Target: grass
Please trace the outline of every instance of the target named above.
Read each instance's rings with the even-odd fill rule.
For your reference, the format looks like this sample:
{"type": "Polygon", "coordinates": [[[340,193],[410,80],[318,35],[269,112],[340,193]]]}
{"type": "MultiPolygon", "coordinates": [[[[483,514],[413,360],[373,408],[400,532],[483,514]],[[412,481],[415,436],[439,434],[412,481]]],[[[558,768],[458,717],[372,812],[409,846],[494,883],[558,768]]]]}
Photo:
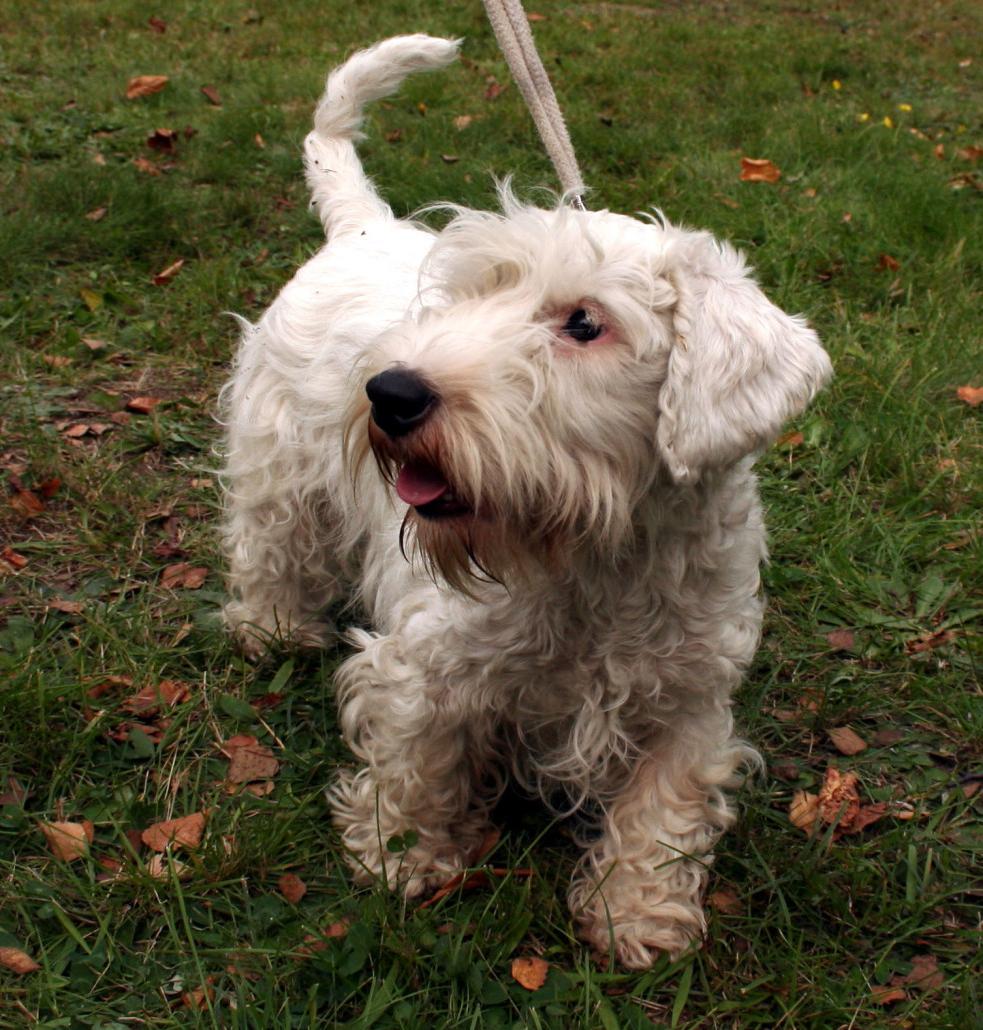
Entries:
{"type": "Polygon", "coordinates": [[[254,318],[321,239],[305,208],[298,149],[326,69],[353,47],[405,30],[467,36],[463,66],[418,80],[372,111],[364,160],[400,213],[439,197],[484,207],[492,201],[492,174],[515,173],[520,191],[555,182],[514,87],[486,100],[489,77],[509,81],[477,3],[269,4],[173,2],[160,10],[166,33],[148,26],[146,5],[106,0],[25,7],[0,0],[0,283],[0,463],[7,481],[0,532],[21,568],[0,564],[0,946],[26,950],[41,967],[25,976],[0,969],[0,1026],[457,1027],[963,1027],[979,1014],[977,785],[981,750],[981,418],[954,391],[980,381],[981,178],[970,147],[980,145],[980,10],[967,2],[940,6],[856,1],[821,12],[784,2],[705,5],[540,4],[537,29],[596,205],[629,212],[659,204],[673,220],[706,227],[746,248],[769,293],[787,309],[806,311],[835,358],[837,381],[759,464],[771,529],[770,612],[760,655],[739,699],[739,721],[768,758],[769,774],[743,791],[741,823],[722,842],[710,889],[737,899],[709,911],[710,935],[703,951],[636,976],[605,968],[576,944],[562,894],[575,856],[564,830],[521,799],[511,800],[493,865],[535,870],[418,910],[380,889],[352,890],[330,825],[323,789],[346,754],[337,737],[330,681],[340,654],[278,655],[258,668],[241,661],[214,624],[223,589],[215,542],[215,395],[236,340],[230,308],[254,318]],[[883,820],[856,836],[807,838],[787,818],[794,791],[816,789],[829,763],[858,772],[865,801],[905,799],[916,818],[883,820]],[[207,809],[203,844],[155,879],[129,831],[207,809]],[[256,735],[282,762],[269,796],[225,792],[226,763],[216,744],[238,732],[256,735]],[[37,823],[52,820],[93,822],[92,856],[69,863],[52,857],[37,823]],[[166,678],[190,686],[162,726],[125,710],[127,695],[166,678]],[[884,1005],[872,994],[926,953],[936,957],[943,983],[884,1005]],[[510,959],[529,954],[552,963],[545,986],[529,993],[510,978],[510,959]],[[739,157],[771,158],[783,171],[777,186],[739,182],[739,157]],[[163,569],[183,560],[209,573],[200,589],[164,586],[163,569]],[[132,75],[168,74],[168,88],[143,100],[122,99],[132,75]],[[848,724],[871,745],[853,758],[838,754],[827,731],[848,724]],[[294,905],[277,889],[284,872],[300,874],[309,891],[294,905]],[[162,126],[179,134],[173,153],[148,150],[147,136],[162,126]],[[48,483],[44,510],[25,510],[24,492],[48,483]],[[161,399],[149,415],[124,410],[137,395],[161,399]],[[151,279],[179,258],[185,265],[167,286],[151,279]],[[111,675],[134,681],[89,697],[111,675]]]}

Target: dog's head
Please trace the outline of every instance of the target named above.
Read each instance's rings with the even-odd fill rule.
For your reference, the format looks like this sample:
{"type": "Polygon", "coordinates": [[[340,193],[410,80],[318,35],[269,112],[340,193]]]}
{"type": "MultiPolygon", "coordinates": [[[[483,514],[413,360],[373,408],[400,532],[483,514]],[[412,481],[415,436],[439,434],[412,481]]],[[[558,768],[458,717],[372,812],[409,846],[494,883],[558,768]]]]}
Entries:
{"type": "Polygon", "coordinates": [[[503,214],[460,210],[439,236],[423,275],[420,312],[381,338],[369,359],[364,386],[349,423],[357,461],[371,449],[408,509],[404,530],[434,570],[461,588],[479,570],[501,579],[531,566],[554,565],[587,548],[614,555],[630,536],[639,507],[654,490],[688,487],[712,469],[726,468],[773,441],[785,419],[801,411],[830,374],[829,359],[802,318],[788,316],[768,301],[750,277],[740,254],[709,236],[603,212],[587,213],[564,207],[547,211],[521,206],[506,193],[503,214]]]}

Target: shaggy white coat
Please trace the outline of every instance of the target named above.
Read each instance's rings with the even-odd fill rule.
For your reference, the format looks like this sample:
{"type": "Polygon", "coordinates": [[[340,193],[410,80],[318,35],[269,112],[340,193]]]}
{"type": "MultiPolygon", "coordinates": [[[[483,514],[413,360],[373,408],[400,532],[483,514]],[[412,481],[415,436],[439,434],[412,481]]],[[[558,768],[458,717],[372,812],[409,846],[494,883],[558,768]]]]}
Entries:
{"type": "Polygon", "coordinates": [[[228,425],[226,542],[230,570],[227,621],[253,653],[270,634],[319,645],[326,635],[323,611],[335,599],[356,593],[374,628],[350,633],[357,648],[336,678],[342,731],[362,768],[342,773],[333,791],[335,818],[358,880],[385,874],[410,894],[432,889],[467,864],[488,829],[490,808],[510,776],[559,808],[597,812],[599,833],[586,845],[569,890],[569,904],[585,939],[629,967],[647,967],[662,949],[676,955],[703,932],[701,899],[713,842],[735,817],[725,792],[757,754],[734,734],[730,697],[757,648],[762,612],[758,578],[766,539],[751,461],[831,374],[827,356],[803,319],[783,314],[755,285],[740,254],[708,235],[601,211],[523,207],[504,188],[501,214],[457,209],[439,234],[395,217],[365,177],[352,146],[364,103],[394,90],[408,72],[449,64],[458,44],[421,35],[391,39],[355,56],[330,76],[306,145],[306,175],[329,241],[288,283],[257,326],[247,326],[224,399],[228,425]],[[420,430],[393,442],[372,424],[364,388],[368,378],[395,365],[414,370],[440,395],[439,408],[420,430]],[[472,510],[471,516],[427,520],[397,498],[390,482],[405,462],[421,458],[438,468],[472,510]],[[607,328],[597,340],[578,344],[562,328],[577,309],[607,328]],[[389,854],[386,841],[412,828],[419,841],[405,856],[389,854]]]}

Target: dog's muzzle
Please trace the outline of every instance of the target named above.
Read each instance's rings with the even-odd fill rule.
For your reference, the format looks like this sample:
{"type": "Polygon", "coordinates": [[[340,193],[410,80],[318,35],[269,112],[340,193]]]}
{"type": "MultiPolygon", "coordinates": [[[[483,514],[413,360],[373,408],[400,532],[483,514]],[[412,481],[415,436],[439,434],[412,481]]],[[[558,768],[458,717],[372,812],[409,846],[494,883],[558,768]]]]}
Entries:
{"type": "Polygon", "coordinates": [[[372,404],[371,415],[376,425],[392,439],[406,435],[423,424],[432,412],[438,400],[437,394],[432,391],[419,375],[405,368],[397,367],[382,372],[371,378],[366,385],[366,392],[372,404]]]}

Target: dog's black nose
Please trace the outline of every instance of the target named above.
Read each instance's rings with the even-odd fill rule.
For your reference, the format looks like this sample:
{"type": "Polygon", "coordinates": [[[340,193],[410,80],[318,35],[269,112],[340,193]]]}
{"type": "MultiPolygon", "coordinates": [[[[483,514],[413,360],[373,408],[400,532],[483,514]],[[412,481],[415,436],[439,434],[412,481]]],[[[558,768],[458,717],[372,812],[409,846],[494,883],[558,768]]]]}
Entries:
{"type": "Polygon", "coordinates": [[[405,435],[426,421],[438,397],[417,374],[404,368],[397,367],[382,372],[371,378],[366,385],[366,392],[372,404],[372,419],[390,438],[405,435]]]}

